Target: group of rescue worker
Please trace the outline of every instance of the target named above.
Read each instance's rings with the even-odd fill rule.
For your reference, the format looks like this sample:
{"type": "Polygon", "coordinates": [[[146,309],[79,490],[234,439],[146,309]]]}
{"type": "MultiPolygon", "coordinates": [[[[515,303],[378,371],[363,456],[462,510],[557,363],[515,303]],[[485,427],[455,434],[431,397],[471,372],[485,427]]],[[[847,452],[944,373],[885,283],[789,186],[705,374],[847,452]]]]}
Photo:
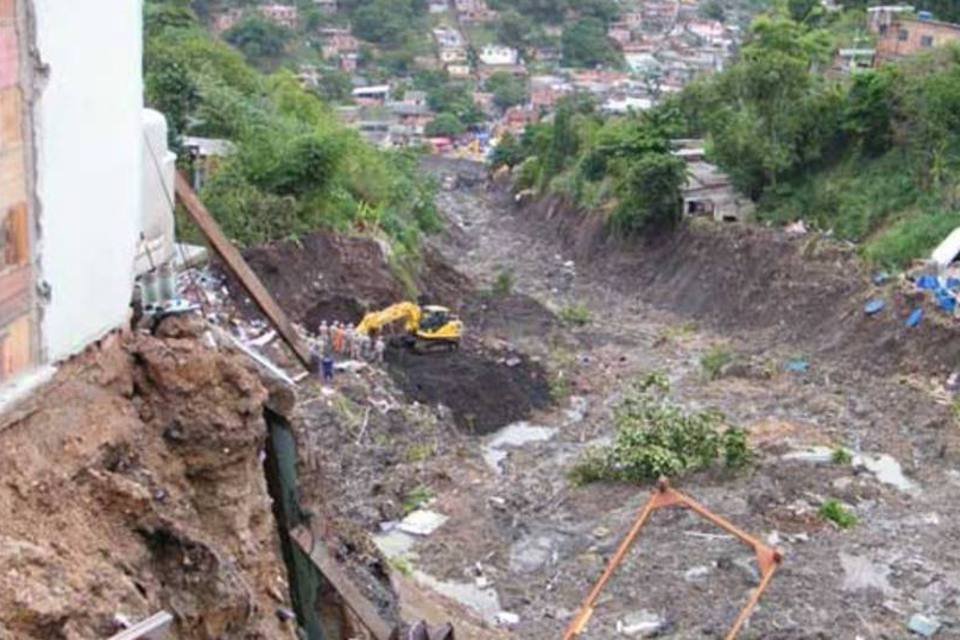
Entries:
{"type": "Polygon", "coordinates": [[[319,326],[317,333],[317,349],[322,358],[322,373],[325,380],[333,379],[334,359],[339,357],[355,360],[364,360],[382,363],[387,345],[381,336],[374,338],[362,332],[358,332],[353,324],[336,321],[329,323],[325,319],[319,326]]]}

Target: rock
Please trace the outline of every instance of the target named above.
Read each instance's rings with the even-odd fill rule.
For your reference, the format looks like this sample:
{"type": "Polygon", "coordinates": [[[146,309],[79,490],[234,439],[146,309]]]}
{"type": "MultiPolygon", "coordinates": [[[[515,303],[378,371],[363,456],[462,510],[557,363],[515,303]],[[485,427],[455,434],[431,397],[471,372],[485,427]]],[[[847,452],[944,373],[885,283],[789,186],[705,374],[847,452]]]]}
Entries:
{"type": "Polygon", "coordinates": [[[551,562],[555,553],[555,546],[553,540],[546,536],[532,536],[520,540],[511,547],[509,557],[509,567],[511,571],[522,573],[531,573],[536,571],[551,562]]]}
{"type": "Polygon", "coordinates": [[[508,367],[513,368],[518,366],[522,364],[522,359],[515,356],[513,356],[506,359],[504,364],[508,367]]]}
{"type": "Polygon", "coordinates": [[[665,621],[656,613],[644,610],[628,614],[617,622],[617,632],[624,636],[647,637],[653,637],[659,633],[665,626],[665,621]]]}
{"type": "Polygon", "coordinates": [[[936,618],[920,614],[914,614],[908,622],[907,626],[910,631],[923,637],[928,638],[933,637],[939,631],[941,624],[936,618]]]}

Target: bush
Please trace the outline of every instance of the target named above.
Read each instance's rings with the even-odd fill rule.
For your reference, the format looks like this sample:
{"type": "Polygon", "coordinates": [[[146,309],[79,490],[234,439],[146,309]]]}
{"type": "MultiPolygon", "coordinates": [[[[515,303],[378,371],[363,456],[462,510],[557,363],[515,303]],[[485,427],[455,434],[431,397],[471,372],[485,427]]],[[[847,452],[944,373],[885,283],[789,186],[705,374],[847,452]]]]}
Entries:
{"type": "Polygon", "coordinates": [[[723,346],[714,346],[700,358],[700,365],[706,379],[711,381],[719,378],[723,368],[734,360],[733,354],[723,346]]]}
{"type": "Polygon", "coordinates": [[[514,276],[512,270],[506,269],[500,269],[495,279],[491,288],[491,292],[494,296],[503,297],[510,295],[513,289],[514,281],[514,276]]]}
{"type": "Polygon", "coordinates": [[[821,507],[818,512],[821,518],[827,521],[834,523],[839,529],[847,529],[856,525],[858,521],[857,517],[851,513],[837,500],[832,499],[826,501],[821,507]]]}
{"type": "Polygon", "coordinates": [[[728,469],[741,469],[748,465],[753,456],[743,431],[727,424],[723,415],[713,411],[687,413],[667,398],[669,385],[663,376],[653,374],[638,383],[627,395],[615,411],[617,434],[612,446],[591,450],[571,471],[571,480],[577,484],[604,480],[643,482],[663,476],[677,476],[714,466],[721,461],[728,469]]]}
{"type": "Polygon", "coordinates": [[[559,314],[562,321],[570,325],[582,327],[590,323],[591,319],[591,315],[590,310],[584,305],[579,304],[564,307],[559,314]]]}

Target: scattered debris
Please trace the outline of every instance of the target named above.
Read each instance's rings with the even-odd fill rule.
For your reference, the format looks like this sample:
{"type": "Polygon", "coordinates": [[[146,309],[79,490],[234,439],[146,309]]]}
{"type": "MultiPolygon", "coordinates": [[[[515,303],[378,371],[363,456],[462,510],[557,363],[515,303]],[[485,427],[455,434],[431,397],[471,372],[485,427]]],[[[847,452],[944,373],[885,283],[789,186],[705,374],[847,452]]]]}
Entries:
{"type": "Polygon", "coordinates": [[[917,308],[911,313],[905,323],[906,327],[912,328],[918,326],[921,322],[924,316],[924,312],[922,308],[917,308]]]}
{"type": "Polygon", "coordinates": [[[798,359],[794,359],[786,362],[785,365],[785,371],[793,373],[806,373],[809,369],[810,365],[806,360],[798,359]]]}
{"type": "Polygon", "coordinates": [[[423,509],[419,509],[409,514],[399,523],[398,528],[402,531],[411,534],[422,536],[429,536],[448,520],[448,516],[432,511],[423,509]]]}
{"type": "Polygon", "coordinates": [[[930,638],[937,634],[941,627],[940,621],[935,618],[918,613],[913,615],[909,620],[907,626],[910,631],[923,637],[930,638]]]}
{"type": "Polygon", "coordinates": [[[853,464],[865,468],[876,476],[879,481],[892,486],[906,493],[912,493],[919,490],[918,485],[903,474],[901,466],[893,457],[887,454],[882,454],[877,456],[859,455],[854,457],[853,464]]]}
{"type": "Polygon", "coordinates": [[[864,308],[865,313],[868,315],[874,315],[878,313],[883,310],[886,304],[884,300],[878,299],[874,299],[869,301],[868,301],[864,308]]]}
{"type": "Polygon", "coordinates": [[[616,632],[626,636],[634,636],[643,638],[657,636],[666,625],[665,620],[656,613],[644,610],[633,612],[626,615],[621,619],[617,621],[616,632]]]}

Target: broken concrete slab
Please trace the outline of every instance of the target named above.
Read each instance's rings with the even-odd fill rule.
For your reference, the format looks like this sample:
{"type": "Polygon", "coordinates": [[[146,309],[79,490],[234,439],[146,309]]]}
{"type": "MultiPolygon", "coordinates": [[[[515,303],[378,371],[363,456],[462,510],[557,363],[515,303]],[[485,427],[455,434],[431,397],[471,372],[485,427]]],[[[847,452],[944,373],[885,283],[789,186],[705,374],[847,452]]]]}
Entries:
{"type": "Polygon", "coordinates": [[[448,516],[429,510],[423,509],[419,509],[410,513],[399,523],[397,528],[401,531],[410,534],[422,536],[427,536],[432,534],[448,520],[448,516]]]}
{"type": "Polygon", "coordinates": [[[858,466],[862,466],[875,475],[880,482],[891,485],[905,493],[914,493],[919,491],[919,486],[904,475],[900,464],[891,455],[882,454],[877,456],[859,455],[854,457],[853,463],[858,466]]]}
{"type": "Polygon", "coordinates": [[[501,464],[506,458],[509,452],[504,449],[519,447],[531,443],[548,440],[554,436],[558,430],[552,427],[533,426],[526,422],[522,421],[507,426],[500,430],[484,447],[483,457],[492,470],[498,474],[502,472],[501,464]]]}

